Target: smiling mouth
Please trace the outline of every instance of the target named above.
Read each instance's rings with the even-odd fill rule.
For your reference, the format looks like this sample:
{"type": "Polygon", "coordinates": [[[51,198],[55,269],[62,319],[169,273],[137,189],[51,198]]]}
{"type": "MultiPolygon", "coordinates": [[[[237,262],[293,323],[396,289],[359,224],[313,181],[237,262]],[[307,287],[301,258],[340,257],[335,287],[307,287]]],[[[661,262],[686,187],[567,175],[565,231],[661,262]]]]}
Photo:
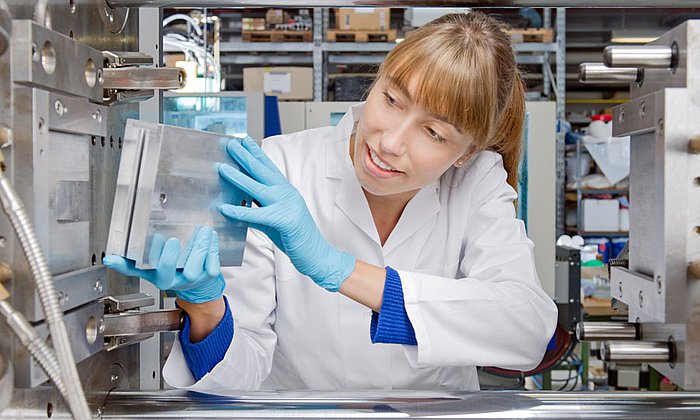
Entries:
{"type": "Polygon", "coordinates": [[[395,172],[399,173],[402,172],[396,169],[382,161],[379,157],[372,149],[368,147],[368,151],[370,158],[374,164],[384,171],[395,172]]]}

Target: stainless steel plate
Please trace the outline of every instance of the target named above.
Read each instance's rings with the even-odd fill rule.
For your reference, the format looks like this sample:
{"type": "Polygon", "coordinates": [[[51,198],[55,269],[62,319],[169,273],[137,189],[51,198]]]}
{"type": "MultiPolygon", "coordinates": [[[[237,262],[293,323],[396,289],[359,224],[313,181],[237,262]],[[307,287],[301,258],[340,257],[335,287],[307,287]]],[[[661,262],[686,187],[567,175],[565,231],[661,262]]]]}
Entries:
{"type": "MultiPolygon", "coordinates": [[[[153,268],[159,253],[153,251],[159,242],[171,237],[180,239],[182,250],[197,225],[208,225],[219,233],[221,265],[226,266],[241,266],[247,226],[246,222],[228,222],[217,210],[218,205],[225,203],[250,206],[252,200],[241,191],[230,188],[222,189],[217,167],[218,162],[225,162],[238,167],[228,156],[225,147],[229,137],[218,134],[128,119],[125,132],[106,254],[121,255],[133,260],[138,268],[153,268]]],[[[182,258],[178,263],[179,269],[185,264],[182,258]]]]}

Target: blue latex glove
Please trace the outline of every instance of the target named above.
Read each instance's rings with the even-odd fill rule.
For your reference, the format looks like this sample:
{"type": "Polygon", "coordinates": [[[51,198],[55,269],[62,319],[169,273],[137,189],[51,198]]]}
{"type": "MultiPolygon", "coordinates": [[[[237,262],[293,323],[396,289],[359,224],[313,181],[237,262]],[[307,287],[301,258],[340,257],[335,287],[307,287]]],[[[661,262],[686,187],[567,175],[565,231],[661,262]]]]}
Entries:
{"type": "Polygon", "coordinates": [[[232,205],[222,205],[219,210],[226,218],[248,222],[249,226],[264,232],[279,249],[285,253],[299,272],[308,276],[320,286],[332,292],[338,292],[341,283],[353,272],[356,258],[331,246],[323,237],[316,225],[300,193],[288,181],[261,149],[251,138],[241,140],[235,139],[230,141],[227,146],[228,154],[248,173],[246,174],[229,165],[223,164],[219,165],[219,172],[223,179],[251,195],[259,204],[258,209],[232,205]]]}
{"type": "Polygon", "coordinates": [[[217,299],[222,296],[225,285],[225,281],[221,273],[220,266],[218,236],[217,232],[208,227],[198,226],[190,238],[183,254],[185,263],[183,269],[176,268],[180,253],[180,242],[175,238],[171,238],[166,241],[159,235],[154,235],[150,249],[151,261],[155,262],[156,269],[137,269],[133,261],[116,255],[107,256],[103,258],[103,264],[125,276],[139,277],[147,280],[162,290],[174,290],[179,299],[194,303],[200,303],[217,299]]]}

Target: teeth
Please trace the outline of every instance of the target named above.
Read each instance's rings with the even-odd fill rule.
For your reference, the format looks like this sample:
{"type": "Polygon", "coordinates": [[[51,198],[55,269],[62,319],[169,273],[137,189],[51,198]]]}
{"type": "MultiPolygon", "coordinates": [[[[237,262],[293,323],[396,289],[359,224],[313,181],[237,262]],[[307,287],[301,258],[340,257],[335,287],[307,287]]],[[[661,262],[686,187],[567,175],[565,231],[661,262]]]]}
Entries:
{"type": "Polygon", "coordinates": [[[376,165],[385,170],[390,171],[396,171],[395,169],[381,161],[375,153],[370,149],[369,152],[370,152],[370,156],[372,160],[376,165]]]}

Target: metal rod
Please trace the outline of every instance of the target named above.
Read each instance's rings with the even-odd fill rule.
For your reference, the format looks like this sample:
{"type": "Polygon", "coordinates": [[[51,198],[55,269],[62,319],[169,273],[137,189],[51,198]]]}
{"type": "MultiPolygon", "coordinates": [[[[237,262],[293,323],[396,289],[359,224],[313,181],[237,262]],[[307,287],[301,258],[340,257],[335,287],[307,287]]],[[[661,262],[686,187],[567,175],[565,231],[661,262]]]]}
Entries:
{"type": "Polygon", "coordinates": [[[601,344],[600,353],[601,359],[608,362],[650,363],[657,362],[667,362],[672,361],[672,351],[669,343],[647,342],[605,342],[601,344]]]}
{"type": "MultiPolygon", "coordinates": [[[[499,6],[508,7],[521,7],[525,6],[536,7],[642,7],[662,8],[666,7],[681,8],[688,8],[697,7],[697,0],[608,0],[589,0],[583,3],[579,0],[458,0],[449,2],[450,6],[459,7],[495,7],[499,6]]],[[[289,7],[290,3],[285,0],[264,0],[260,1],[250,0],[106,0],[111,8],[128,7],[237,7],[241,6],[252,7],[289,7]]],[[[301,0],[294,2],[294,7],[382,6],[388,7],[407,6],[445,6],[445,0],[425,0],[421,1],[409,0],[397,0],[393,1],[383,0],[332,0],[328,1],[312,0],[301,0]]]]}
{"type": "Polygon", "coordinates": [[[638,324],[617,322],[581,322],[576,325],[576,336],[579,341],[626,340],[640,340],[640,331],[638,324]]]}
{"type": "Polygon", "coordinates": [[[583,83],[634,83],[641,79],[640,70],[636,68],[610,68],[601,63],[582,63],[579,67],[579,80],[583,83]]]}
{"type": "Polygon", "coordinates": [[[608,46],[604,49],[603,56],[603,61],[606,67],[623,68],[628,67],[643,68],[667,68],[672,67],[675,59],[675,54],[673,48],[666,46],[608,46]]]}

